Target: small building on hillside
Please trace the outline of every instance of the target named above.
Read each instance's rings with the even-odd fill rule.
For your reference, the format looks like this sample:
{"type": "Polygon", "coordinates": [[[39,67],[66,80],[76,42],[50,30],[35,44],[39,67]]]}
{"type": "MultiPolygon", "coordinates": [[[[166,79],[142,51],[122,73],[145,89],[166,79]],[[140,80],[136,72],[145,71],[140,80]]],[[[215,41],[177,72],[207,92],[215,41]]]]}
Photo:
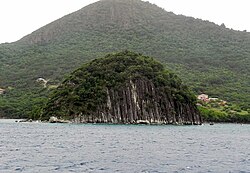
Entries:
{"type": "Polygon", "coordinates": [[[48,80],[46,80],[43,78],[39,78],[36,80],[38,83],[41,83],[45,89],[47,86],[48,80]]]}
{"type": "Polygon", "coordinates": [[[218,101],[218,98],[209,98],[209,101],[218,101]]]}
{"type": "Polygon", "coordinates": [[[0,88],[0,95],[5,93],[5,89],[0,88]]]}
{"type": "Polygon", "coordinates": [[[200,94],[202,95],[198,95],[197,98],[197,99],[205,102],[209,102],[209,98],[208,95],[204,94],[200,94]]]}

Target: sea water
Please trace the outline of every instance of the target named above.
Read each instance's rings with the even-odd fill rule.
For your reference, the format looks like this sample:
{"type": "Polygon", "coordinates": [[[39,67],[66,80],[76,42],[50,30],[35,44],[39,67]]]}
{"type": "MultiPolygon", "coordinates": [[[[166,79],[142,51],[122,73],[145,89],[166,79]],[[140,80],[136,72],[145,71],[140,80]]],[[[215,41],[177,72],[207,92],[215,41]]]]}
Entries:
{"type": "Polygon", "coordinates": [[[18,172],[37,173],[56,172],[61,173],[76,172],[113,173],[163,173],[210,172],[231,172],[250,173],[250,125],[230,124],[222,124],[195,126],[179,126],[163,125],[159,126],[139,125],[103,125],[81,124],[57,124],[35,123],[15,123],[14,120],[0,120],[0,173],[18,172]]]}

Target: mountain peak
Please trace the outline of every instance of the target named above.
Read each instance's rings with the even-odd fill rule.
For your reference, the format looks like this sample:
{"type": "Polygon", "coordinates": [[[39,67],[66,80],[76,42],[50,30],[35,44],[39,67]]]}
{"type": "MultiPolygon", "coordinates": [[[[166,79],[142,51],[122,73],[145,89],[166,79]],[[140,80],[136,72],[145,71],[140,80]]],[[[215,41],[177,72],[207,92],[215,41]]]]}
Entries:
{"type": "MultiPolygon", "coordinates": [[[[49,82],[57,85],[62,76],[68,73],[82,63],[90,60],[94,57],[99,57],[107,53],[116,52],[123,50],[129,50],[142,53],[156,58],[167,65],[172,70],[177,72],[187,84],[190,84],[196,93],[206,93],[225,100],[232,101],[244,104],[245,108],[249,107],[250,99],[248,96],[250,92],[249,84],[250,78],[250,33],[231,30],[213,23],[167,12],[161,8],[144,1],[136,0],[101,0],[53,22],[39,29],[15,43],[0,45],[0,67],[1,71],[0,76],[0,86],[7,88],[10,86],[16,89],[7,92],[13,92],[15,93],[5,95],[11,99],[5,101],[11,105],[4,106],[6,113],[13,112],[8,109],[10,107],[23,115],[22,109],[12,104],[21,95],[18,93],[25,93],[19,100],[20,106],[26,110],[28,104],[22,100],[27,99],[26,89],[36,90],[35,80],[40,77],[51,80],[49,82]]],[[[6,97],[0,97],[0,101],[6,97]]]]}
{"type": "MultiPolygon", "coordinates": [[[[87,30],[91,30],[93,29],[102,31],[105,27],[108,32],[110,28],[114,26],[122,30],[125,29],[125,30],[133,28],[136,25],[147,25],[153,22],[151,20],[157,20],[164,16],[167,12],[159,7],[148,2],[144,2],[140,0],[101,0],[97,2],[89,5],[75,12],[65,16],[37,30],[21,39],[20,41],[30,44],[40,44],[47,43],[52,41],[59,40],[66,35],[73,35],[81,33],[87,30]]],[[[151,26],[154,27],[154,25],[151,26]]]]}

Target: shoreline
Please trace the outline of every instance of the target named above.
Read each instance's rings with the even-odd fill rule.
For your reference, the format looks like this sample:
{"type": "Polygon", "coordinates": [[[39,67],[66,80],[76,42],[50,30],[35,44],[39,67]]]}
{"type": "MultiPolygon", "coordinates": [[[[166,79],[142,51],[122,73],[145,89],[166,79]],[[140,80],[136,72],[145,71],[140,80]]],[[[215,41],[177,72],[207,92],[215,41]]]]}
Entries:
{"type": "Polygon", "coordinates": [[[0,122],[2,120],[4,120],[15,123],[40,123],[57,124],[84,124],[101,125],[140,125],[157,126],[171,125],[176,126],[196,126],[209,125],[211,126],[221,124],[231,124],[246,125],[250,125],[250,122],[238,123],[240,122],[204,122],[201,124],[188,124],[182,123],[184,124],[172,123],[150,123],[146,122],[138,123],[102,123],[96,122],[92,123],[92,122],[79,123],[67,120],[61,120],[58,122],[53,122],[37,120],[25,119],[16,119],[4,118],[0,118],[0,122]]]}

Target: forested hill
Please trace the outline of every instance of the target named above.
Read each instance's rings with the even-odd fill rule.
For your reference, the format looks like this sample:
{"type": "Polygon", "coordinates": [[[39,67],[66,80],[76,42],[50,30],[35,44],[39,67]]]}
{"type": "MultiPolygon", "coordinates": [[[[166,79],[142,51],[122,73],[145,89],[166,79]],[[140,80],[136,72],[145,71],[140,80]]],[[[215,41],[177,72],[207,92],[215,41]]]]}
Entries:
{"type": "Polygon", "coordinates": [[[95,57],[100,57],[108,53],[127,49],[147,55],[155,57],[179,75],[186,84],[190,85],[196,93],[206,93],[214,97],[219,97],[225,100],[232,101],[242,105],[246,108],[249,107],[250,99],[248,96],[250,92],[250,33],[237,31],[205,21],[168,12],[152,4],[138,0],[101,0],[53,22],[37,30],[14,43],[4,44],[0,44],[0,88],[6,89],[6,93],[0,96],[0,114],[5,115],[26,116],[33,104],[41,101],[38,96],[42,95],[46,96],[47,90],[43,89],[35,80],[41,77],[48,80],[51,85],[58,84],[62,77],[77,67],[84,62],[89,61],[95,57]]]}
{"type": "Polygon", "coordinates": [[[164,68],[162,64],[149,57],[139,54],[127,51],[123,51],[115,54],[109,54],[102,58],[99,58],[85,64],[71,73],[62,83],[50,96],[46,105],[42,110],[40,119],[49,119],[52,115],[61,118],[66,118],[81,123],[94,123],[137,124],[141,122],[148,124],[201,124],[202,120],[197,107],[195,95],[189,90],[187,86],[183,85],[178,76],[164,68]]]}

